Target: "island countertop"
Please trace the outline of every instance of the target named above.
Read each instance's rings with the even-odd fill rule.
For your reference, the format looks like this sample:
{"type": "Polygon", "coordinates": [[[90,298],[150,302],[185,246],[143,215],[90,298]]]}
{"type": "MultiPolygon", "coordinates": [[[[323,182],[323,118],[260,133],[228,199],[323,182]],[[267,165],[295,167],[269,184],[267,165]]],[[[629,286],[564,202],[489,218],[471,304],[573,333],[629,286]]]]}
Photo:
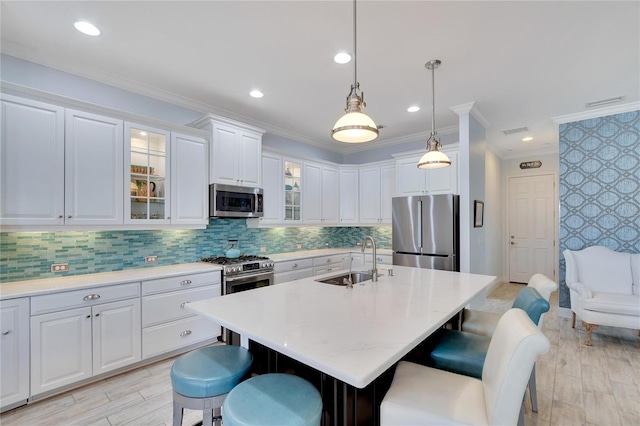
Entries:
{"type": "Polygon", "coordinates": [[[364,388],[437,329],[495,281],[496,277],[473,274],[393,266],[394,276],[383,275],[377,282],[365,281],[363,285],[355,284],[352,289],[318,282],[319,276],[186,304],[187,308],[211,319],[216,323],[355,387],[364,388]]]}

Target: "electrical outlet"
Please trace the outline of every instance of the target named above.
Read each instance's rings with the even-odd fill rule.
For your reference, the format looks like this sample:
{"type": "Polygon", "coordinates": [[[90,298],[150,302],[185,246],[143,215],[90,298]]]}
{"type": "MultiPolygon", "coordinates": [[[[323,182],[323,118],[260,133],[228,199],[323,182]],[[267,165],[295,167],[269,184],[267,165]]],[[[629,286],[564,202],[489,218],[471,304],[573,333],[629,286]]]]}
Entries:
{"type": "Polygon", "coordinates": [[[324,245],[324,246],[328,248],[329,246],[329,242],[325,242],[324,245]]]}
{"type": "Polygon", "coordinates": [[[59,263],[55,264],[52,264],[51,267],[51,272],[68,272],[69,270],[69,264],[67,263],[59,263]]]}
{"type": "Polygon", "coordinates": [[[302,244],[297,244],[296,247],[296,249],[301,249],[302,248],[302,244]]]}
{"type": "Polygon", "coordinates": [[[261,253],[266,253],[267,249],[266,247],[261,247],[260,250],[261,253]]]}
{"type": "Polygon", "coordinates": [[[146,256],[145,259],[145,263],[150,263],[157,262],[158,260],[158,256],[146,256]]]}

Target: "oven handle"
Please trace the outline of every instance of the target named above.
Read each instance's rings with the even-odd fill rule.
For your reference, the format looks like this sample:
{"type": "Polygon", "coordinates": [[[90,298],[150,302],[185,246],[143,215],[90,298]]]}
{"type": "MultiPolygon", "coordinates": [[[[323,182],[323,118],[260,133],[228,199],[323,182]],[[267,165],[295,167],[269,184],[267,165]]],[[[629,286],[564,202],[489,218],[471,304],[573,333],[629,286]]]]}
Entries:
{"type": "Polygon", "coordinates": [[[238,277],[230,277],[232,278],[225,277],[225,282],[230,283],[240,281],[253,280],[257,278],[268,278],[272,276],[273,276],[273,272],[269,272],[267,273],[262,273],[249,275],[245,275],[238,277]]]}

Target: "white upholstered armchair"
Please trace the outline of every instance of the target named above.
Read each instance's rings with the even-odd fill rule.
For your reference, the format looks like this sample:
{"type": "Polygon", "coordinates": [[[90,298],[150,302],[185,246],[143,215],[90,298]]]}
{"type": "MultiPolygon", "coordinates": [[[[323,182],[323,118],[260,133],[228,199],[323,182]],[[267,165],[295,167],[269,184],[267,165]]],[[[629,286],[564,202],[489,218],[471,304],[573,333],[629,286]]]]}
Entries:
{"type": "Polygon", "coordinates": [[[592,342],[591,338],[592,330],[601,325],[634,329],[640,329],[640,254],[636,254],[616,252],[602,246],[593,246],[579,251],[565,250],[564,255],[566,263],[566,283],[570,290],[570,299],[574,328],[576,316],[581,319],[587,332],[586,345],[591,346],[592,342]]]}

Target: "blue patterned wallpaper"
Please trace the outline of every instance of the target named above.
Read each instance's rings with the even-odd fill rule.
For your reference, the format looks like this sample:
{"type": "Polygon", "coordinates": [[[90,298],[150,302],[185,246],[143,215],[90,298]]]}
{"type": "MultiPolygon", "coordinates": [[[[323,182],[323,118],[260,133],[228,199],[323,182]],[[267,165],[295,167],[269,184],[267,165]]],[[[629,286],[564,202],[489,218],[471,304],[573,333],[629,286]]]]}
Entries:
{"type": "Polygon", "coordinates": [[[50,232],[0,233],[0,282],[5,282],[102,272],[194,262],[203,257],[223,255],[229,239],[237,237],[242,254],[260,254],[260,247],[266,247],[266,254],[296,251],[297,244],[302,244],[302,250],[308,250],[325,248],[325,243],[329,243],[329,247],[352,247],[366,235],[373,235],[380,248],[391,248],[391,227],[315,228],[281,228],[263,229],[247,228],[245,220],[223,219],[212,219],[205,230],[121,231],[88,232],[84,231],[50,232]],[[70,269],[68,273],[50,273],[51,263],[69,263],[70,269]],[[158,255],[158,263],[144,264],[144,256],[158,255]]]}
{"type": "Polygon", "coordinates": [[[565,249],[578,250],[595,245],[601,245],[616,251],[640,253],[640,110],[626,113],[559,125],[560,180],[559,185],[560,209],[559,249],[560,263],[560,280],[559,307],[570,308],[569,291],[565,282],[565,263],[562,253],[565,249]]]}

